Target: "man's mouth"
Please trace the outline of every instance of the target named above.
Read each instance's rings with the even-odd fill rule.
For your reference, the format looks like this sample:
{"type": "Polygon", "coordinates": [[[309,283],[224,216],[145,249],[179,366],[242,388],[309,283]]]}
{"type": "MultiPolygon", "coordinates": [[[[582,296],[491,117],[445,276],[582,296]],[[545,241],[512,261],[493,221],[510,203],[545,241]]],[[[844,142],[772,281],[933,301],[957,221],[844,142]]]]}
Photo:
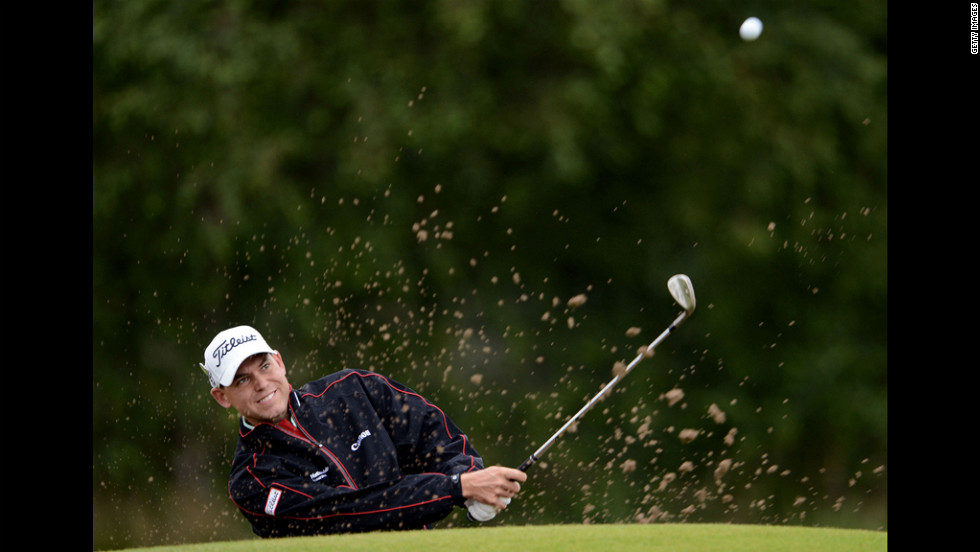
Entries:
{"type": "Polygon", "coordinates": [[[258,400],[257,403],[262,404],[269,402],[277,392],[277,390],[274,390],[264,397],[258,400]]]}

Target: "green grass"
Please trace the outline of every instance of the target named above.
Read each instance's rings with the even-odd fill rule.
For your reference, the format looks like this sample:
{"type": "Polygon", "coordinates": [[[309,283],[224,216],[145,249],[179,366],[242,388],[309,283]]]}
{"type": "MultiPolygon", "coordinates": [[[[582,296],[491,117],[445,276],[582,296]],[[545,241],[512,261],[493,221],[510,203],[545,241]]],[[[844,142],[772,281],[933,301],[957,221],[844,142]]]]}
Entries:
{"type": "Polygon", "coordinates": [[[614,525],[562,525],[483,527],[418,531],[369,533],[365,534],[224,542],[125,549],[129,552],[143,551],[164,552],[299,552],[333,550],[348,552],[406,551],[449,552],[479,548],[494,550],[519,550],[523,552],[594,552],[633,551],[708,552],[713,551],[736,552],[870,552],[887,550],[887,532],[862,530],[806,527],[716,524],[618,524],[614,525]]]}

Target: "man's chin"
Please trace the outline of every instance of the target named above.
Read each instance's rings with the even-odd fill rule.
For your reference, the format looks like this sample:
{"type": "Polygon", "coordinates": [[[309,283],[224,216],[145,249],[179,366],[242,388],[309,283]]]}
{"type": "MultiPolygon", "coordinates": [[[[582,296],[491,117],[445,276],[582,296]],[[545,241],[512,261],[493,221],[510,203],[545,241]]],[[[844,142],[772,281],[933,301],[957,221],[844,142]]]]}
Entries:
{"type": "Polygon", "coordinates": [[[263,423],[276,424],[288,417],[288,408],[285,408],[280,411],[275,413],[265,412],[254,412],[249,416],[245,417],[254,425],[256,423],[263,423]]]}
{"type": "Polygon", "coordinates": [[[270,419],[270,423],[276,424],[284,420],[288,417],[288,409],[285,409],[279,414],[270,419]]]}

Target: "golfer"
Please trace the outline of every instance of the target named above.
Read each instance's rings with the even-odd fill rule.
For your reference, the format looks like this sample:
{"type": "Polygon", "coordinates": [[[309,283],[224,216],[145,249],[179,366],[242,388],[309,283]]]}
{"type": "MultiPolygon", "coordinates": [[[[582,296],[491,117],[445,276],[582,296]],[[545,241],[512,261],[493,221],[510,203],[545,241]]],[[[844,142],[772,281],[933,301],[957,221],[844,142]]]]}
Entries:
{"type": "Polygon", "coordinates": [[[502,467],[484,467],[482,459],[463,432],[438,407],[404,385],[371,371],[345,369],[294,389],[288,381],[283,357],[251,326],[239,326],[220,332],[205,349],[203,368],[210,381],[212,397],[224,408],[234,408],[240,416],[239,433],[229,480],[230,496],[259,537],[268,537],[425,528],[449,515],[457,507],[502,509],[519,490],[527,475],[523,471],[502,467]]]}

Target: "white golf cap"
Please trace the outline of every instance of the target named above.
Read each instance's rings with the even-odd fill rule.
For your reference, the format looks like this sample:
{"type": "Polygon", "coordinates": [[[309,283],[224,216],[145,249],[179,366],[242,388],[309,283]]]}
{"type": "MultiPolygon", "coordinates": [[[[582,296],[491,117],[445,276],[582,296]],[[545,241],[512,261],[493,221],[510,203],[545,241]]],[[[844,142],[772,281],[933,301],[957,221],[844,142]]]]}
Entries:
{"type": "Polygon", "coordinates": [[[205,361],[201,366],[207,375],[212,388],[230,385],[234,378],[241,363],[251,356],[260,353],[275,353],[258,331],[251,327],[243,325],[228,329],[221,332],[214,338],[205,350],[204,357],[205,361]]]}

